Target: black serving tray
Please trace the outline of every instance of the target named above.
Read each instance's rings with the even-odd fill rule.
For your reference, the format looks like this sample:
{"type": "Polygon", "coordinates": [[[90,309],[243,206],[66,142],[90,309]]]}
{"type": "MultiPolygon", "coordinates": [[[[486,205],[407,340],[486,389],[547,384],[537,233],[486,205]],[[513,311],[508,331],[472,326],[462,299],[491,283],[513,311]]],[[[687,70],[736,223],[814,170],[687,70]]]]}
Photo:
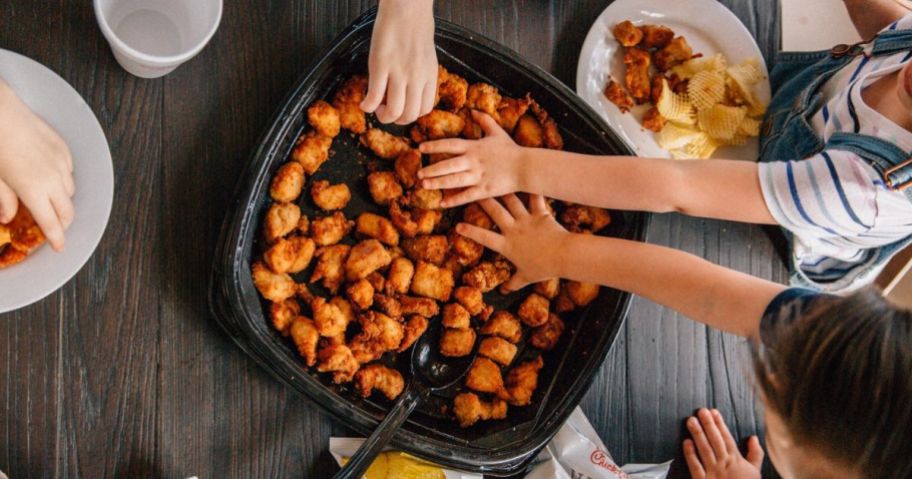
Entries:
{"type": "MultiPolygon", "coordinates": [[[[345,79],[354,74],[365,74],[375,11],[365,14],[340,35],[325,54],[296,85],[264,135],[239,182],[234,202],[229,205],[216,254],[210,284],[210,306],[217,321],[243,350],[279,380],[304,395],[345,424],[366,435],[380,422],[391,403],[377,398],[363,399],[347,385],[335,386],[328,378],[308,369],[295,352],[293,344],[272,329],[266,317],[266,304],[259,296],[251,280],[250,263],[260,253],[259,228],[271,200],[268,193],[270,180],[279,166],[286,162],[298,136],[306,129],[306,108],[316,99],[327,99],[345,79]]],[[[628,294],[604,287],[597,299],[586,308],[565,317],[567,328],[557,348],[544,355],[545,364],[531,407],[511,408],[506,420],[485,422],[463,430],[443,412],[454,391],[442,393],[417,410],[393,439],[393,446],[447,467],[502,476],[520,471],[554,435],[584,395],[607,354],[626,315],[630,299],[628,294]]],[[[472,82],[487,81],[509,96],[520,97],[528,92],[556,119],[569,151],[608,155],[632,155],[631,151],[583,101],[556,79],[503,46],[454,24],[437,20],[436,39],[439,63],[472,82]]],[[[374,210],[364,179],[369,159],[352,136],[344,132],[334,141],[332,158],[317,172],[315,179],[329,179],[332,183],[345,182],[352,187],[353,199],[344,211],[349,219],[366,210],[374,210]]],[[[647,219],[646,214],[612,211],[613,222],[603,234],[643,241],[647,219]]],[[[501,297],[495,292],[485,299],[513,311],[522,294],[501,297]]],[[[303,213],[313,218],[316,211],[304,194],[300,203],[303,213]]],[[[406,354],[401,359],[385,358],[389,364],[406,372],[406,354]]],[[[519,361],[535,354],[531,349],[521,348],[519,361]]],[[[383,127],[401,134],[402,129],[383,127]]]]}

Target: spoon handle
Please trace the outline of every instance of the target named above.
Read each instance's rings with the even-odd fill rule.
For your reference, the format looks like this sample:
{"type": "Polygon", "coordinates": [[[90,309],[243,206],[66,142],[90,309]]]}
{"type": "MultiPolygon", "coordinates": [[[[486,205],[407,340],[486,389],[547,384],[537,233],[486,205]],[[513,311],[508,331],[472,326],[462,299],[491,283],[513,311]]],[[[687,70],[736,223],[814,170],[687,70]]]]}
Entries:
{"type": "Polygon", "coordinates": [[[388,443],[395,433],[421,401],[423,388],[414,386],[414,379],[403,395],[395,405],[387,414],[384,419],[339,472],[332,479],[361,479],[376,457],[388,443]]]}

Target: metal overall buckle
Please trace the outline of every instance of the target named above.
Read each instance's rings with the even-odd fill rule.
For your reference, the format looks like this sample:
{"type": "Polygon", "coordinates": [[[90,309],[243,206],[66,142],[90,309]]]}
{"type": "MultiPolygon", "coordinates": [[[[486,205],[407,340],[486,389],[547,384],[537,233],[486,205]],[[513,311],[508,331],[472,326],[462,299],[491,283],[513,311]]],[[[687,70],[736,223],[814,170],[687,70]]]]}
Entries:
{"type": "Polygon", "coordinates": [[[833,47],[830,52],[832,57],[837,59],[847,56],[855,57],[863,54],[867,56],[869,54],[865,52],[866,46],[873,43],[878,38],[879,34],[866,41],[862,41],[854,44],[840,44],[833,47]]]}
{"type": "Polygon", "coordinates": [[[905,167],[912,165],[912,158],[910,158],[905,161],[894,166],[884,171],[883,176],[886,186],[894,191],[902,191],[912,186],[912,181],[905,181],[898,185],[895,185],[890,175],[905,167]]]}

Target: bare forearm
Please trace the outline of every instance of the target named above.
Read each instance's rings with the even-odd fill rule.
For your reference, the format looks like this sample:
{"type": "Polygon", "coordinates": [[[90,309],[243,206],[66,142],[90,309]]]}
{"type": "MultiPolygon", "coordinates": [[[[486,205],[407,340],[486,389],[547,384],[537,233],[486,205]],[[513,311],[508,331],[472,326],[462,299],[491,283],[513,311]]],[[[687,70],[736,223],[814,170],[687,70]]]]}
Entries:
{"type": "Polygon", "coordinates": [[[587,235],[570,235],[554,259],[554,268],[560,277],[599,284],[635,294],[675,310],[697,321],[718,329],[747,337],[755,337],[765,308],[784,286],[716,265],[690,254],[664,247],[624,240],[587,235]]]}
{"type": "Polygon", "coordinates": [[[901,18],[910,12],[893,0],[844,0],[845,6],[857,31],[862,38],[866,40],[871,38],[881,30],[893,22],[901,18]]]}
{"type": "Polygon", "coordinates": [[[524,161],[525,169],[520,187],[524,191],[562,200],[613,209],[658,212],[679,212],[687,215],[763,224],[775,224],[763,198],[758,176],[758,167],[755,163],[725,160],[679,161],[621,156],[614,157],[596,156],[540,149],[526,149],[524,161]]]}

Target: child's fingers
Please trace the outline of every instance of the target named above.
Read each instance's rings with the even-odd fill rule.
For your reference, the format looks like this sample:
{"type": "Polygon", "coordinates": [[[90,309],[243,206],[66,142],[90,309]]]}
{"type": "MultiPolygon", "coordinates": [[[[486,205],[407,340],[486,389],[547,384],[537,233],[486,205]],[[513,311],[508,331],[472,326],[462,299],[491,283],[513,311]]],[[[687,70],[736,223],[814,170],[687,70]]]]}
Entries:
{"type": "Polygon", "coordinates": [[[483,199],[487,197],[482,189],[477,187],[471,187],[445,198],[442,202],[442,207],[449,208],[459,206],[483,199]]]}
{"type": "Polygon", "coordinates": [[[472,165],[470,160],[464,156],[458,156],[427,166],[418,171],[418,178],[423,179],[437,177],[468,171],[472,165]]]}
{"type": "Polygon", "coordinates": [[[495,232],[466,223],[459,223],[456,228],[457,233],[475,241],[480,244],[499,253],[503,250],[505,240],[503,236],[495,232]]]}
{"type": "Polygon", "coordinates": [[[687,422],[687,427],[691,434],[702,464],[705,464],[709,466],[714,466],[716,462],[716,457],[714,452],[707,439],[698,419],[695,417],[690,417],[687,422]]]}
{"type": "Polygon", "coordinates": [[[747,446],[747,451],[746,460],[759,469],[762,467],[762,463],[765,455],[757,436],[751,436],[748,441],[747,446]]]}
{"type": "Polygon", "coordinates": [[[72,202],[69,197],[63,194],[58,194],[50,198],[53,207],[62,226],[63,230],[67,230],[73,221],[75,214],[74,208],[72,202]]]}
{"type": "Polygon", "coordinates": [[[501,292],[506,294],[512,292],[519,290],[530,284],[530,281],[523,275],[517,272],[500,288],[501,292]]]}
{"type": "Polygon", "coordinates": [[[550,214],[547,205],[545,198],[541,195],[533,194],[529,196],[530,209],[531,213],[537,215],[546,214],[550,214]]]}
{"type": "Polygon", "coordinates": [[[529,215],[529,213],[522,201],[514,194],[510,194],[502,197],[501,200],[513,217],[518,219],[529,215]]]}
{"type": "Polygon", "coordinates": [[[514,219],[501,203],[496,200],[490,198],[486,198],[478,201],[479,204],[498,226],[502,230],[508,228],[514,224],[514,219]]]}
{"type": "Polygon", "coordinates": [[[697,415],[698,415],[703,430],[707,438],[717,457],[718,457],[727,453],[728,449],[722,435],[717,427],[713,417],[709,410],[704,408],[699,410],[697,415]]]}
{"type": "Polygon", "coordinates": [[[386,90],[388,75],[386,72],[375,72],[371,71],[369,77],[369,82],[367,94],[360,105],[361,110],[367,113],[371,113],[375,112],[383,100],[386,90]]]}
{"type": "Polygon", "coordinates": [[[726,448],[730,454],[740,454],[738,447],[721,414],[717,409],[713,409],[711,412],[714,421],[724,441],[726,448]]]}
{"type": "Polygon", "coordinates": [[[450,154],[463,154],[467,151],[470,144],[470,140],[458,139],[442,139],[423,143],[419,147],[419,152],[427,154],[443,153],[450,154]]]}
{"type": "Polygon", "coordinates": [[[386,98],[385,103],[379,106],[375,113],[379,121],[383,123],[391,123],[400,117],[404,109],[406,97],[406,84],[399,78],[392,76],[388,82],[386,98]]]}
{"type": "Polygon", "coordinates": [[[473,119],[480,125],[486,136],[492,136],[497,134],[504,133],[504,131],[496,121],[488,114],[477,110],[472,110],[473,119]]]}
{"type": "Polygon", "coordinates": [[[423,90],[423,85],[417,85],[409,83],[406,90],[406,98],[401,116],[397,118],[395,123],[399,125],[405,125],[413,122],[418,118],[421,105],[423,90]]]}
{"type": "Polygon", "coordinates": [[[419,114],[423,116],[431,112],[434,107],[434,101],[436,97],[436,78],[425,85],[422,95],[421,108],[419,114]]]}
{"type": "Polygon", "coordinates": [[[18,197],[12,189],[1,180],[0,181],[0,223],[8,223],[13,219],[18,209],[18,197]]]}
{"type": "Polygon", "coordinates": [[[449,189],[469,187],[477,185],[480,179],[480,174],[473,172],[461,172],[448,175],[424,180],[420,183],[423,189],[449,189]]]}
{"type": "Polygon", "coordinates": [[[64,245],[64,239],[63,228],[57,215],[50,201],[46,196],[39,200],[25,202],[33,217],[54,250],[61,251],[64,245]]]}
{"type": "Polygon", "coordinates": [[[71,198],[75,193],[75,186],[74,179],[72,174],[63,174],[62,177],[62,183],[67,195],[71,198]]]}
{"type": "Polygon", "coordinates": [[[683,454],[690,474],[693,479],[705,479],[705,471],[697,455],[693,441],[687,438],[683,443],[683,454]]]}

